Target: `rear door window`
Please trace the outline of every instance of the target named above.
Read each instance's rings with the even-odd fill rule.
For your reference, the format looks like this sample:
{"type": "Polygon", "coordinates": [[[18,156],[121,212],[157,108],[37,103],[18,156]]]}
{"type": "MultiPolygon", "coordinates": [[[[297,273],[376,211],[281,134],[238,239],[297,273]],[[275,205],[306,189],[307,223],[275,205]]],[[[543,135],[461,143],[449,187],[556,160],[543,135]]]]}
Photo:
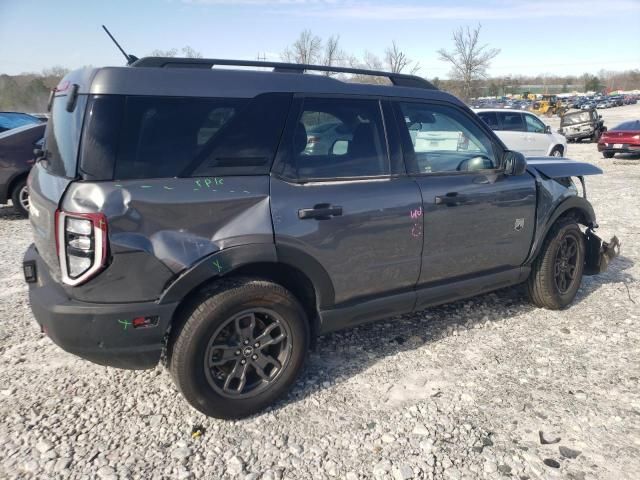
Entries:
{"type": "Polygon", "coordinates": [[[508,131],[519,131],[524,132],[526,131],[525,124],[522,117],[522,114],[517,112],[498,112],[497,114],[501,124],[501,130],[508,131]]]}
{"type": "Polygon", "coordinates": [[[291,100],[291,94],[264,94],[252,99],[236,98],[178,98],[156,97],[127,97],[115,169],[115,179],[267,174],[275,154],[291,100]]]}
{"type": "Polygon", "coordinates": [[[293,137],[289,141],[288,147],[291,153],[290,171],[286,175],[304,179],[321,179],[382,176],[390,174],[390,166],[381,114],[380,105],[377,100],[333,98],[306,98],[297,120],[293,137]]]}

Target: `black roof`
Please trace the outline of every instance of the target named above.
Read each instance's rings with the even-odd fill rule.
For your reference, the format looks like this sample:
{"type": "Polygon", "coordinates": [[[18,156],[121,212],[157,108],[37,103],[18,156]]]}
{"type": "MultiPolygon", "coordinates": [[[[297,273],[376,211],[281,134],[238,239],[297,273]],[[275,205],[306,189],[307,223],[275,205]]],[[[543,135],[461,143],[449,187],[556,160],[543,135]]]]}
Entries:
{"type": "Polygon", "coordinates": [[[267,62],[209,59],[191,59],[156,57],[147,57],[138,60],[127,67],[106,67],[94,69],[89,68],[72,71],[60,83],[65,89],[71,84],[79,84],[79,93],[105,94],[250,98],[262,93],[272,92],[347,95],[361,95],[441,100],[463,105],[456,97],[436,89],[426,80],[416,76],[369,70],[267,62]],[[324,75],[304,74],[308,71],[332,71],[361,75],[383,76],[389,78],[393,85],[377,85],[343,81],[324,75]],[[232,69],[234,66],[263,67],[271,70],[232,69]],[[229,68],[210,68],[214,65],[222,65],[229,68]]]}

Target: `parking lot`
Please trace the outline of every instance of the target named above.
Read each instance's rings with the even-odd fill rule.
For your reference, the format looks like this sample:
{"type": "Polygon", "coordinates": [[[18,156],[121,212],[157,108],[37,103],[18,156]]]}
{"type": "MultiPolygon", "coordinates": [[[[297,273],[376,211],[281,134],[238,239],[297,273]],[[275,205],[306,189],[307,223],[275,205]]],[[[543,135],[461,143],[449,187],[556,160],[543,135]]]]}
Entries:
{"type": "MultiPolygon", "coordinates": [[[[21,258],[31,239],[28,221],[17,217],[11,207],[0,207],[0,418],[0,478],[244,478],[249,479],[410,478],[637,479],[640,463],[640,158],[626,155],[605,161],[591,142],[569,145],[567,157],[593,163],[604,170],[604,175],[587,178],[587,194],[595,208],[602,238],[619,235],[623,252],[603,275],[586,278],[572,307],[556,313],[531,307],[520,289],[514,288],[323,337],[290,395],[265,413],[245,420],[232,422],[209,419],[191,409],[177,392],[165,368],[136,372],[100,367],[66,353],[41,334],[31,314],[21,270],[21,258]],[[195,426],[202,434],[191,436],[195,426]]],[[[640,104],[601,111],[607,126],[640,117],[640,104]]],[[[558,118],[544,119],[557,129],[558,118]]]]}

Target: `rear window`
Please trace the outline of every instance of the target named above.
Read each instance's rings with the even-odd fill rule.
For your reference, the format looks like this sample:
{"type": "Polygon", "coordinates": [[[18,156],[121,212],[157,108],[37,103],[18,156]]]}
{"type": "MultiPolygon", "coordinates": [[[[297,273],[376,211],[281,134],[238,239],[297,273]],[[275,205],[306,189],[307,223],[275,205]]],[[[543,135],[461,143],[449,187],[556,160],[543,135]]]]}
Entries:
{"type": "Polygon", "coordinates": [[[80,137],[87,99],[87,95],[78,95],[74,109],[71,113],[66,110],[67,96],[56,96],[52,106],[51,118],[46,129],[44,147],[46,151],[46,159],[43,163],[44,167],[52,174],[69,178],[75,178],[80,137]]]}
{"type": "Polygon", "coordinates": [[[291,99],[291,94],[263,94],[252,99],[238,98],[209,98],[137,96],[133,97],[113,96],[92,97],[90,109],[92,113],[83,138],[83,154],[82,171],[92,178],[106,178],[125,179],[264,174],[268,173],[279,142],[291,99]]]}
{"type": "Polygon", "coordinates": [[[640,130],[640,120],[635,120],[631,121],[627,121],[622,123],[618,125],[614,128],[611,130],[616,131],[636,131],[640,130]]]}

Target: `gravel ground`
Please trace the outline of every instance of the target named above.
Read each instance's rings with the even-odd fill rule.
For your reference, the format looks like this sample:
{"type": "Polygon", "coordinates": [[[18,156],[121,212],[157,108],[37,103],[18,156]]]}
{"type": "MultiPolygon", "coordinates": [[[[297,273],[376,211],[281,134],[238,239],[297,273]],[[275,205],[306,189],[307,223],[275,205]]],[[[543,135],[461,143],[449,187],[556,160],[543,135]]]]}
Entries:
{"type": "MultiPolygon", "coordinates": [[[[0,211],[0,478],[198,478],[283,479],[361,478],[528,479],[633,479],[640,473],[640,286],[639,279],[640,162],[631,158],[603,160],[593,144],[569,145],[569,157],[594,163],[604,169],[606,175],[588,178],[587,185],[604,237],[616,233],[622,241],[622,256],[615,260],[606,274],[585,279],[574,304],[565,311],[553,312],[532,308],[520,290],[515,288],[322,337],[305,371],[289,396],[267,412],[243,421],[228,422],[208,419],[190,408],[177,392],[164,368],[134,373],[98,366],[66,354],[39,332],[29,309],[19,261],[31,238],[27,221],[16,218],[8,206],[0,211]],[[202,426],[204,434],[194,439],[191,434],[194,425],[202,426]]],[[[640,118],[640,105],[602,111],[610,126],[624,118],[640,118]]]]}

